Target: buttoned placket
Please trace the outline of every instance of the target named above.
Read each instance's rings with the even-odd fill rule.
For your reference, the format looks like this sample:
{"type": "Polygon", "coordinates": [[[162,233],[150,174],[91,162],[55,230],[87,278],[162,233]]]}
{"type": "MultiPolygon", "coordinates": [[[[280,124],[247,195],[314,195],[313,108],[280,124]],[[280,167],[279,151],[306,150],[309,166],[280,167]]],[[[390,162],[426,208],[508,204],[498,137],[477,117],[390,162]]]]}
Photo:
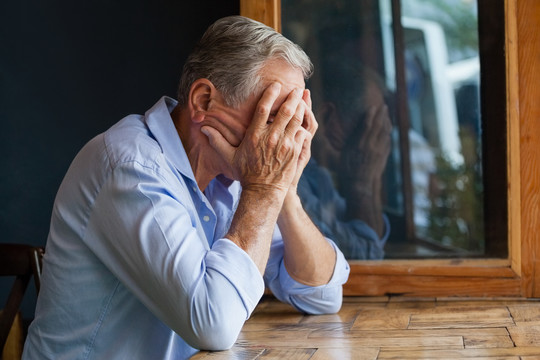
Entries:
{"type": "Polygon", "coordinates": [[[197,185],[192,182],[194,181],[190,179],[191,185],[191,189],[193,192],[193,199],[199,203],[196,206],[200,225],[205,233],[208,244],[211,247],[213,243],[216,223],[216,216],[213,210],[211,205],[206,197],[199,189],[197,185]]]}

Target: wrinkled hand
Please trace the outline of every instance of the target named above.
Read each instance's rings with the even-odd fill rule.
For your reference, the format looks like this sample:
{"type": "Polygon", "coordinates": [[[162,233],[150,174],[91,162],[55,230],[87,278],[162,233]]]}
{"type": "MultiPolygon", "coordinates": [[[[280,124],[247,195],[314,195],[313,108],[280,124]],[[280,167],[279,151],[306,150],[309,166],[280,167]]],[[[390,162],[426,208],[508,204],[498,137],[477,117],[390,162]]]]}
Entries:
{"type": "Polygon", "coordinates": [[[391,145],[391,131],[392,127],[387,107],[383,106],[369,108],[364,119],[361,120],[346,141],[342,150],[341,165],[342,172],[340,188],[344,191],[348,193],[352,191],[370,193],[372,190],[374,182],[380,182],[383,174],[390,151],[391,145]]]}
{"type": "Polygon", "coordinates": [[[222,155],[229,165],[234,179],[240,181],[244,189],[254,189],[261,190],[276,189],[286,194],[294,179],[296,179],[299,166],[299,159],[304,159],[305,153],[306,141],[310,141],[310,134],[302,125],[307,108],[302,99],[302,91],[298,89],[291,92],[281,106],[273,119],[271,117],[272,106],[280,94],[281,86],[278,82],[269,86],[263,93],[257,105],[251,122],[241,143],[236,147],[230,144],[218,130],[205,125],[200,129],[208,136],[211,146],[222,155]]]}

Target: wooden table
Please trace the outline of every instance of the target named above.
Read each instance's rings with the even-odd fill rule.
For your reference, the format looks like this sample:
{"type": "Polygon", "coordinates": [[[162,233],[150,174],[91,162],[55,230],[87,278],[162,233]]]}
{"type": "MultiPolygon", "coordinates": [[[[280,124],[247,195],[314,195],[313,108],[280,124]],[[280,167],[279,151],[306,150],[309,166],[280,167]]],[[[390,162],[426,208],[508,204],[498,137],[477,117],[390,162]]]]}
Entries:
{"type": "Polygon", "coordinates": [[[196,359],[392,359],[521,359],[525,360],[540,359],[540,301],[520,299],[423,299],[414,299],[403,297],[364,298],[358,297],[346,297],[340,313],[332,315],[311,316],[299,313],[291,307],[270,297],[263,299],[243,328],[238,340],[231,350],[219,352],[200,352],[191,358],[196,359]]]}

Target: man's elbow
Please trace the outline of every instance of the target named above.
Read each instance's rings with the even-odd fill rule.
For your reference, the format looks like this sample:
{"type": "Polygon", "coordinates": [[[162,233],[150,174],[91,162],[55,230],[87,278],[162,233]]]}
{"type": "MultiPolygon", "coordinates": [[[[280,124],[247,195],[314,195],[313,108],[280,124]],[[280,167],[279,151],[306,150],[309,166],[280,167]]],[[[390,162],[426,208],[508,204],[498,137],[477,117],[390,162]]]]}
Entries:
{"type": "Polygon", "coordinates": [[[241,311],[243,309],[234,309],[234,306],[224,307],[219,306],[213,308],[213,311],[206,311],[202,313],[199,312],[199,316],[194,316],[192,312],[191,329],[188,336],[185,340],[193,347],[202,350],[217,351],[230,349],[236,341],[245,322],[246,314],[241,311]]]}
{"type": "Polygon", "coordinates": [[[231,348],[235,343],[237,339],[238,335],[232,336],[226,333],[223,333],[218,336],[215,334],[208,334],[208,336],[203,336],[198,339],[195,344],[192,344],[193,347],[200,350],[213,351],[218,351],[227,350],[231,348]]]}
{"type": "Polygon", "coordinates": [[[329,302],[320,308],[320,313],[318,314],[334,314],[339,312],[341,308],[342,304],[342,299],[340,296],[340,298],[333,301],[329,302]]]}
{"type": "Polygon", "coordinates": [[[205,329],[202,329],[192,336],[191,339],[185,339],[189,345],[196,349],[210,351],[221,351],[230,349],[235,343],[240,332],[227,326],[213,326],[205,329]]]}
{"type": "Polygon", "coordinates": [[[310,305],[305,307],[303,311],[311,315],[321,315],[334,314],[340,311],[342,303],[341,299],[337,299],[332,301],[324,301],[311,303],[310,305]]]}

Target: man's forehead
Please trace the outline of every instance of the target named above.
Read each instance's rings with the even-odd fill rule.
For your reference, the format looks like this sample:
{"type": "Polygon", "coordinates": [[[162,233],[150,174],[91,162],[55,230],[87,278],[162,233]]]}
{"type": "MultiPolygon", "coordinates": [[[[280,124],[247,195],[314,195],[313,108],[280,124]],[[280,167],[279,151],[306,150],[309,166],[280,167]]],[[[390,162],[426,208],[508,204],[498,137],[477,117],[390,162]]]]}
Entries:
{"type": "Polygon", "coordinates": [[[295,67],[283,60],[275,59],[267,62],[262,68],[260,74],[266,86],[274,82],[279,82],[282,86],[282,92],[285,91],[289,93],[295,88],[305,88],[305,83],[303,73],[299,68],[295,67]]]}
{"type": "Polygon", "coordinates": [[[257,93],[253,94],[250,101],[255,105],[262,95],[265,90],[273,83],[279,83],[281,87],[280,93],[270,110],[274,114],[285,101],[290,93],[295,89],[305,89],[305,82],[303,76],[303,72],[298,68],[294,67],[282,59],[274,59],[266,62],[266,64],[261,68],[260,73],[261,80],[257,93]]]}

